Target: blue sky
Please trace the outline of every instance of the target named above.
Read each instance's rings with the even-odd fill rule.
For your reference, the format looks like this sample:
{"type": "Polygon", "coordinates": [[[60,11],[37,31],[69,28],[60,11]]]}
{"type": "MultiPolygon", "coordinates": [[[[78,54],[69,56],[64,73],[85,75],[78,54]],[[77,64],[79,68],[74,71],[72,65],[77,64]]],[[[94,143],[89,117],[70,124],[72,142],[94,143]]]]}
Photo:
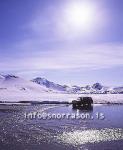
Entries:
{"type": "Polygon", "coordinates": [[[76,0],[20,0],[0,0],[0,73],[10,73],[30,79],[39,76],[44,77],[52,81],[63,84],[69,84],[73,85],[76,84],[81,85],[92,84],[95,82],[100,82],[105,85],[123,85],[123,14],[123,1],[121,0],[76,0]]]}

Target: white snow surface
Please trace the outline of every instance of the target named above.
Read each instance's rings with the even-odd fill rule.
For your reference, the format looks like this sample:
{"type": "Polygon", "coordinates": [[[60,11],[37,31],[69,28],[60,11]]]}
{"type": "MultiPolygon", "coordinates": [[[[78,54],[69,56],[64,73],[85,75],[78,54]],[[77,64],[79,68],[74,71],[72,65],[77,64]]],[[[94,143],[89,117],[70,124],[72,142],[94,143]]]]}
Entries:
{"type": "Polygon", "coordinates": [[[0,101],[16,102],[21,101],[66,101],[70,102],[75,99],[76,99],[81,96],[89,96],[93,98],[95,104],[96,103],[109,103],[107,102],[114,103],[123,103],[123,94],[67,94],[58,92],[54,93],[46,87],[42,86],[30,81],[28,81],[19,77],[8,75],[5,76],[1,75],[0,76],[0,101]]]}

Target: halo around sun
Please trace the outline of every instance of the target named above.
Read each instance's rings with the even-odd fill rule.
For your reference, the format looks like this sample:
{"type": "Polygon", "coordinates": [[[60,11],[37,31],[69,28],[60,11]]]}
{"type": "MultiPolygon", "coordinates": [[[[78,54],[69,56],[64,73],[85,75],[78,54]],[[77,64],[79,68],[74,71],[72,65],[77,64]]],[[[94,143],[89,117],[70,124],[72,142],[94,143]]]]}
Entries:
{"type": "Polygon", "coordinates": [[[90,3],[75,2],[73,3],[69,3],[71,4],[67,5],[64,15],[65,15],[65,21],[67,25],[71,28],[79,30],[77,29],[86,29],[90,26],[92,26],[95,16],[94,15],[94,8],[92,4],[90,3]]]}

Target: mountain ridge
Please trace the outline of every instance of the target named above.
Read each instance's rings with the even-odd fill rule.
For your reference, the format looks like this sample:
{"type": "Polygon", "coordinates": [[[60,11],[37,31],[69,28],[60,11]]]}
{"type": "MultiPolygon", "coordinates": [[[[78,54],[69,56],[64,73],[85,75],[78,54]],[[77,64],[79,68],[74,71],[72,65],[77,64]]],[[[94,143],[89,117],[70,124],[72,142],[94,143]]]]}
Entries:
{"type": "Polygon", "coordinates": [[[33,79],[29,81],[17,76],[11,74],[1,75],[0,73],[0,89],[8,89],[12,91],[27,91],[31,92],[35,91],[42,92],[60,93],[75,94],[123,94],[123,88],[122,86],[118,87],[103,86],[102,84],[98,83],[99,82],[92,84],[94,85],[78,86],[77,85],[71,86],[58,84],[41,77],[38,77],[33,79]]]}
{"type": "Polygon", "coordinates": [[[107,93],[112,94],[122,94],[123,92],[123,88],[122,86],[118,87],[113,87],[103,86],[102,84],[98,83],[99,82],[92,84],[94,85],[88,85],[84,87],[75,85],[74,86],[70,86],[57,84],[46,79],[44,78],[39,77],[35,78],[32,80],[31,81],[36,83],[40,85],[42,85],[50,89],[50,90],[54,90],[68,93],[72,93],[85,94],[109,94],[107,93]]]}

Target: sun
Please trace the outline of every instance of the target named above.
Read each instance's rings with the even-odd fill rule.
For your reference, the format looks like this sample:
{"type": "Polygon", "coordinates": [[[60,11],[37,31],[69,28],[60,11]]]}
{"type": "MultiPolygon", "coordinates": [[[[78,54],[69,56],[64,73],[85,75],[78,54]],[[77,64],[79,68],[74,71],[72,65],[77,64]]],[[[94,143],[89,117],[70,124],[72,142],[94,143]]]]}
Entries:
{"type": "Polygon", "coordinates": [[[94,16],[95,18],[94,14],[94,10],[92,5],[88,3],[79,3],[75,2],[77,3],[73,3],[69,5],[68,4],[65,14],[65,16],[67,24],[71,27],[80,29],[83,28],[87,28],[93,24],[94,16]]]}

